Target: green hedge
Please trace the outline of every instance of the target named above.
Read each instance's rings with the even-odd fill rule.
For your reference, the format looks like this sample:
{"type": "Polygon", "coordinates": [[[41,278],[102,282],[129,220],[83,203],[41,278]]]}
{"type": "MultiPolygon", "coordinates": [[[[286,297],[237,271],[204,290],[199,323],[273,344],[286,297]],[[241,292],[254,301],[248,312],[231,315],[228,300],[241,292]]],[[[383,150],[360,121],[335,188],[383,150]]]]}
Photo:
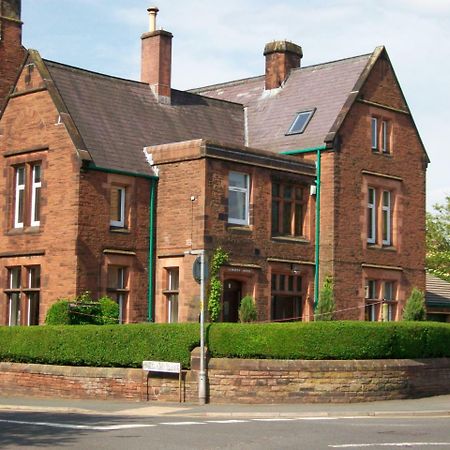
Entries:
{"type": "Polygon", "coordinates": [[[63,365],[113,367],[142,367],[142,360],[153,360],[181,362],[186,369],[190,366],[190,351],[199,345],[198,324],[139,324],[116,326],[110,325],[97,326],[93,325],[75,326],[0,327],[0,360],[4,361],[63,365]]]}
{"type": "Polygon", "coordinates": [[[208,329],[208,338],[209,350],[212,357],[251,358],[290,359],[337,359],[342,360],[357,359],[421,358],[450,356],[450,324],[442,324],[427,322],[394,322],[382,323],[366,322],[338,321],[332,322],[245,324],[211,324],[208,329]]]}
{"type": "MultiPolygon", "coordinates": [[[[450,324],[427,322],[400,322],[380,323],[344,321],[340,322],[331,322],[247,324],[237,324],[221,323],[208,325],[206,341],[212,357],[288,359],[374,359],[450,357],[450,324]]],[[[112,326],[107,325],[18,327],[0,327],[0,361],[70,365],[114,367],[141,367],[142,360],[155,360],[181,362],[184,368],[190,367],[190,351],[199,345],[199,323],[184,324],[147,324],[112,326]]]]}

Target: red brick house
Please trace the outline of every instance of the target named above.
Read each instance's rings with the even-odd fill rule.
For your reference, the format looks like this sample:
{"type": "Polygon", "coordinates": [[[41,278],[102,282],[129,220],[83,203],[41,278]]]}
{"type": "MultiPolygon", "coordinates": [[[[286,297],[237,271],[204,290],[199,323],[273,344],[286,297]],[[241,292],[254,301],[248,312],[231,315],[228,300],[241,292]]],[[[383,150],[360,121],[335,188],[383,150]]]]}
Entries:
{"type": "Polygon", "coordinates": [[[381,302],[386,303],[385,316],[391,320],[399,319],[404,301],[414,286],[424,289],[425,177],[427,156],[384,47],[370,54],[310,67],[300,67],[302,49],[291,42],[273,42],[265,45],[266,75],[185,92],[170,88],[172,34],[155,28],[142,36],[141,82],[120,79],[42,59],[39,53],[30,49],[0,118],[1,198],[3,212],[0,241],[1,324],[42,324],[49,306],[58,299],[90,290],[94,296],[108,295],[120,302],[122,322],[198,320],[199,288],[192,276],[193,250],[205,250],[209,256],[220,246],[229,253],[229,260],[219,273],[224,285],[221,320],[236,321],[239,300],[248,293],[256,299],[259,320],[311,320],[318,287],[327,274],[333,277],[339,318],[381,320],[381,302]]]}

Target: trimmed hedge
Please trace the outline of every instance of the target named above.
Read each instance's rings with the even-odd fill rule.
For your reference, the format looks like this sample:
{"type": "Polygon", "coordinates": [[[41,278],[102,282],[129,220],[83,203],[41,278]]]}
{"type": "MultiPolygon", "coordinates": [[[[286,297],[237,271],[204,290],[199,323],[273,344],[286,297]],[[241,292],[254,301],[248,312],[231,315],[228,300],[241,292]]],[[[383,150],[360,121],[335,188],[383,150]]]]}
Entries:
{"type": "Polygon", "coordinates": [[[450,357],[450,325],[430,322],[389,322],[385,323],[346,321],[334,321],[330,322],[246,324],[214,324],[209,326],[207,339],[210,353],[212,357],[322,360],[333,359],[343,360],[354,359],[383,359],[406,358],[450,357]]]}
{"type": "Polygon", "coordinates": [[[142,367],[142,360],[153,360],[181,362],[183,367],[188,368],[190,364],[190,352],[199,345],[199,337],[198,324],[138,324],[115,326],[104,325],[100,326],[91,325],[77,326],[0,327],[0,361],[82,366],[119,367],[142,367]]]}
{"type": "MultiPolygon", "coordinates": [[[[357,359],[377,359],[450,357],[450,324],[430,322],[391,322],[383,323],[340,321],[297,323],[236,324],[222,323],[208,325],[206,340],[211,356],[235,358],[340,360],[357,359]]],[[[153,360],[181,362],[184,368],[190,368],[190,351],[199,345],[199,323],[185,323],[181,324],[158,324],[108,325],[17,327],[0,327],[0,361],[85,366],[116,367],[141,367],[142,360],[153,360]]]]}

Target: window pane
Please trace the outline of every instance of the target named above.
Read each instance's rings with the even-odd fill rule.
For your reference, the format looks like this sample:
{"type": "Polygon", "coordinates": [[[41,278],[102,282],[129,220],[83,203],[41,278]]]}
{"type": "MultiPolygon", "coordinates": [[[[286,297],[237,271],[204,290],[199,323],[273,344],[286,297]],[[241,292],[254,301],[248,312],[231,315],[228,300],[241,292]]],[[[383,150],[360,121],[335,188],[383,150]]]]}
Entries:
{"type": "Polygon", "coordinates": [[[233,172],[229,172],[229,186],[232,187],[238,187],[246,189],[247,187],[247,175],[242,173],[233,172]]]}
{"type": "Polygon", "coordinates": [[[271,279],[271,287],[272,291],[277,290],[277,276],[276,274],[272,274],[271,279]]]}
{"type": "Polygon", "coordinates": [[[371,143],[372,149],[378,149],[378,135],[377,137],[378,129],[377,118],[372,118],[371,121],[371,137],[372,145],[371,143]]]}
{"type": "Polygon", "coordinates": [[[25,193],[23,189],[22,189],[17,192],[18,199],[17,197],[17,223],[23,223],[24,219],[24,193],[25,193]]]}
{"type": "Polygon", "coordinates": [[[284,291],[286,290],[285,281],[285,275],[279,275],[279,284],[278,288],[280,291],[284,291]]]}
{"type": "Polygon", "coordinates": [[[34,204],[33,221],[35,222],[39,222],[40,220],[40,206],[41,192],[41,188],[36,186],[34,194],[35,195],[34,200],[34,204]]]}
{"type": "Polygon", "coordinates": [[[179,269],[177,268],[171,268],[169,269],[168,270],[168,282],[167,289],[173,291],[178,290],[179,288],[179,269]]]}
{"type": "Polygon", "coordinates": [[[275,234],[279,233],[279,208],[280,204],[279,201],[272,201],[272,233],[275,234]]]}
{"type": "Polygon", "coordinates": [[[229,205],[228,203],[229,211],[229,218],[236,219],[240,221],[246,221],[246,196],[245,192],[229,191],[229,205]]]}
{"type": "Polygon", "coordinates": [[[110,217],[111,221],[118,222],[123,222],[122,212],[123,214],[123,204],[122,206],[123,198],[123,194],[124,188],[111,187],[111,202],[110,217]]]}
{"type": "Polygon", "coordinates": [[[292,186],[288,185],[285,185],[284,188],[284,194],[283,192],[284,199],[290,200],[292,198],[292,194],[293,190],[292,186]]]}
{"type": "Polygon", "coordinates": [[[21,286],[21,268],[19,267],[16,267],[9,269],[9,288],[12,289],[19,289],[21,286]]]}
{"type": "Polygon", "coordinates": [[[28,283],[28,287],[34,289],[40,288],[40,267],[31,267],[27,270],[29,271],[28,283]]]}
{"type": "Polygon", "coordinates": [[[388,233],[389,227],[389,218],[388,211],[384,210],[383,211],[383,241],[388,241],[389,237],[389,231],[388,233]]]}
{"type": "Polygon", "coordinates": [[[126,289],[126,267],[110,266],[108,268],[108,289],[126,289]]]}
{"type": "Polygon", "coordinates": [[[290,203],[285,202],[283,206],[284,206],[283,211],[283,234],[289,235],[291,234],[292,218],[292,213],[291,208],[292,210],[292,204],[290,203]]]}
{"type": "Polygon", "coordinates": [[[273,183],[272,186],[272,196],[275,197],[279,197],[280,195],[280,185],[276,183],[273,183]]]}
{"type": "Polygon", "coordinates": [[[41,179],[41,166],[39,165],[35,165],[33,168],[33,172],[34,182],[36,183],[40,183],[41,179]]]}
{"type": "Polygon", "coordinates": [[[388,122],[386,121],[382,121],[382,149],[385,153],[389,152],[388,133],[388,122]]]}
{"type": "Polygon", "coordinates": [[[393,282],[385,282],[384,285],[384,289],[383,298],[386,300],[392,300],[394,299],[393,294],[393,282]]]}
{"type": "Polygon", "coordinates": [[[297,203],[295,206],[295,236],[301,236],[303,233],[303,208],[301,204],[297,203]]]}
{"type": "Polygon", "coordinates": [[[295,190],[295,197],[297,201],[302,201],[303,199],[303,192],[304,192],[303,188],[301,188],[297,187],[295,190]]]}
{"type": "Polygon", "coordinates": [[[177,323],[178,321],[178,294],[173,294],[168,296],[168,322],[171,323],[177,323]]]}
{"type": "Polygon", "coordinates": [[[30,293],[28,301],[28,325],[32,326],[35,325],[39,325],[39,293],[35,292],[37,293],[30,293]]]}
{"type": "Polygon", "coordinates": [[[301,317],[301,298],[298,296],[277,296],[272,296],[272,320],[299,320],[301,317]]]}
{"type": "Polygon", "coordinates": [[[390,207],[390,192],[388,191],[383,191],[383,206],[388,207],[390,207]]]}
{"type": "Polygon", "coordinates": [[[293,276],[289,276],[288,279],[288,291],[292,292],[294,289],[294,278],[293,276]]]}
{"type": "Polygon", "coordinates": [[[297,276],[296,278],[297,284],[297,292],[301,292],[302,288],[302,280],[301,276],[297,276]]]}
{"type": "Polygon", "coordinates": [[[288,134],[295,134],[304,132],[312,116],[314,111],[310,110],[311,111],[305,111],[298,113],[287,133],[288,134]]]}
{"type": "Polygon", "coordinates": [[[17,185],[19,185],[23,186],[25,183],[25,168],[23,167],[18,167],[17,170],[16,174],[17,180],[17,185]]]}
{"type": "Polygon", "coordinates": [[[20,294],[18,293],[13,293],[9,295],[9,325],[11,326],[15,326],[20,325],[20,294]]]}

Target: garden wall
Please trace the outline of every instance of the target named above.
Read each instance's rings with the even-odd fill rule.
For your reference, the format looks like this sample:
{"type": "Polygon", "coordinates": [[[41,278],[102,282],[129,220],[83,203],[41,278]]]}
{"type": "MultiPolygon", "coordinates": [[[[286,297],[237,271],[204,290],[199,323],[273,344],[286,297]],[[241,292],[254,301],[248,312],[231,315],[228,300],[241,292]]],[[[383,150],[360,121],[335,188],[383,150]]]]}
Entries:
{"type": "MultiPolygon", "coordinates": [[[[356,402],[421,397],[435,395],[450,394],[450,358],[415,360],[372,360],[346,361],[260,360],[212,359],[208,362],[208,390],[210,403],[261,403],[356,402]]],[[[147,375],[139,369],[76,367],[13,363],[0,363],[0,396],[13,396],[55,397],[81,399],[107,399],[141,401],[151,401],[178,401],[178,375],[151,374],[147,381],[147,375]]],[[[192,370],[183,372],[182,391],[182,401],[197,401],[198,351],[194,350],[192,360],[192,370]]]]}

